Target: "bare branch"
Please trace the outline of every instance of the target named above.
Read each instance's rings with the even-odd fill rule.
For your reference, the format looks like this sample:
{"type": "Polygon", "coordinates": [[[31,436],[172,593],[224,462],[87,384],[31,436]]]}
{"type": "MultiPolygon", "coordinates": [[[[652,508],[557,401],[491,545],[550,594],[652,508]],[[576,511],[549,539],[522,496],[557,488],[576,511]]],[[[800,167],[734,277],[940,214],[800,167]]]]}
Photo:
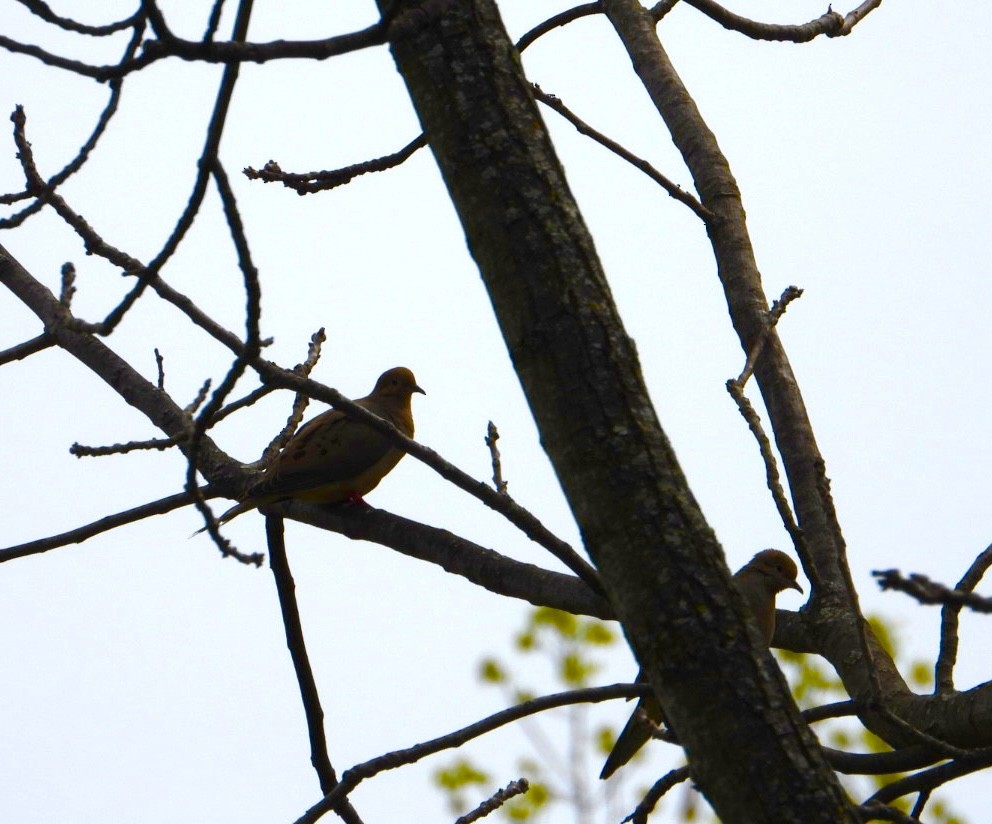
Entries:
{"type": "Polygon", "coordinates": [[[133,441],[106,446],[89,447],[75,442],[71,445],[69,451],[74,457],[98,457],[128,453],[134,451],[156,450],[161,451],[176,445],[176,440],[170,439],[153,439],[142,441],[133,441]]]}
{"type": "Polygon", "coordinates": [[[881,788],[864,803],[868,804],[879,803],[886,804],[908,794],[916,792],[931,792],[936,788],[954,779],[992,766],[992,748],[985,748],[975,751],[960,759],[919,772],[891,783],[881,788]]]}
{"type": "Polygon", "coordinates": [[[945,759],[925,746],[915,745],[903,749],[876,753],[853,753],[824,747],[824,753],[830,766],[841,773],[855,775],[886,775],[924,767],[945,759]]]}
{"type": "Polygon", "coordinates": [[[857,710],[856,703],[850,700],[846,700],[801,711],[805,721],[811,724],[815,722],[837,717],[852,716],[856,714],[857,710]]]}
{"type": "MultiPolygon", "coordinates": [[[[945,603],[942,609],[940,650],[935,668],[935,685],[937,693],[947,693],[953,691],[953,671],[956,659],[958,644],[958,625],[960,605],[945,603]]],[[[990,545],[975,559],[965,574],[958,583],[955,589],[960,592],[972,592],[992,564],[992,545],[990,545]]]]}
{"type": "Polygon", "coordinates": [[[209,42],[191,41],[173,37],[167,40],[153,40],[146,42],[143,53],[118,65],[94,65],[57,55],[33,45],[22,43],[0,34],[0,47],[12,52],[32,57],[47,65],[101,81],[124,77],[164,58],[173,57],[188,61],[231,64],[246,63],[263,63],[275,60],[294,59],[322,60],[387,43],[387,33],[379,22],[363,30],[320,40],[302,41],[279,40],[266,43],[209,42]]]}
{"type": "Polygon", "coordinates": [[[772,332],[787,309],[789,304],[803,295],[803,289],[790,285],[783,292],[779,299],[773,302],[772,306],[768,313],[768,322],[749,351],[744,368],[735,381],[742,389],[753,373],[754,368],[772,332]]]}
{"type": "Polygon", "coordinates": [[[503,479],[500,454],[496,443],[499,437],[498,431],[493,421],[488,421],[487,434],[484,440],[490,452],[493,471],[493,484],[497,492],[506,493],[508,486],[507,482],[503,479]]]}
{"type": "MultiPolygon", "coordinates": [[[[118,79],[110,82],[110,95],[106,104],[98,119],[93,131],[72,160],[61,170],[52,176],[46,183],[46,189],[54,190],[83,167],[102,136],[106,131],[111,120],[118,110],[123,83],[118,79]]],[[[22,211],[7,218],[0,219],[0,228],[12,228],[21,224],[30,216],[39,211],[45,203],[42,199],[36,199],[22,211]]],[[[123,53],[122,62],[131,59],[139,46],[144,30],[144,24],[140,23],[135,26],[132,36],[123,53]]],[[[0,203],[11,203],[31,197],[31,192],[27,191],[19,194],[0,196],[0,203]]]]}
{"type": "Polygon", "coordinates": [[[671,789],[690,778],[690,770],[687,765],[668,772],[653,785],[632,813],[625,818],[621,824],[624,824],[629,821],[633,824],[646,824],[648,817],[662,797],[671,789]]]}
{"type": "Polygon", "coordinates": [[[22,5],[41,19],[64,30],[98,37],[110,35],[120,31],[140,25],[144,17],[144,12],[140,11],[120,21],[97,26],[84,24],[69,18],[56,15],[47,4],[39,0],[16,0],[22,5]]]}
{"type": "Polygon", "coordinates": [[[981,613],[992,613],[992,599],[977,595],[972,592],[952,589],[933,581],[923,574],[913,573],[906,578],[896,569],[872,571],[872,575],[877,579],[880,589],[902,591],[924,604],[942,604],[968,608],[981,613]]]}
{"type": "Polygon", "coordinates": [[[766,483],[771,492],[781,520],[789,534],[797,551],[804,560],[804,568],[815,587],[817,582],[815,565],[805,563],[806,559],[802,532],[796,522],[784,490],[774,453],[769,439],[765,433],[758,415],[750,401],[744,393],[743,387],[739,380],[729,379],[726,386],[759,446],[759,451],[766,470],[766,483]]]}
{"type": "Polygon", "coordinates": [[[797,25],[781,25],[762,23],[745,18],[732,12],[713,0],[683,0],[686,4],[692,6],[727,29],[739,32],[753,39],[760,40],[800,43],[808,42],[822,35],[832,37],[844,33],[845,17],[830,10],[816,19],[805,24],[797,25]]]}
{"type": "Polygon", "coordinates": [[[454,824],[470,824],[487,816],[501,807],[509,800],[519,795],[526,793],[529,789],[529,784],[526,779],[521,778],[509,783],[506,787],[496,791],[492,796],[484,801],[473,810],[457,819],[454,824]]]}
{"type": "Polygon", "coordinates": [[[296,824],[310,824],[332,809],[335,803],[352,792],[361,782],[382,772],[410,764],[447,749],[460,747],[467,742],[524,717],[558,707],[584,703],[596,703],[617,698],[634,697],[640,693],[629,684],[615,684],[610,686],[581,689],[547,696],[528,701],[494,714],[459,730],[412,747],[383,755],[346,770],[337,788],[312,807],[297,820],[296,824]]]}
{"type": "Polygon", "coordinates": [[[610,603],[582,579],[510,559],[450,532],[371,507],[356,514],[354,507],[348,504],[321,506],[295,501],[290,501],[264,508],[316,527],[328,529],[353,539],[372,541],[414,558],[436,564],[448,572],[458,575],[494,593],[525,600],[533,604],[549,606],[569,612],[607,619],[616,618],[610,603]]]}
{"type": "Polygon", "coordinates": [[[574,126],[579,133],[591,138],[641,171],[658,184],[673,198],[687,206],[705,223],[713,218],[713,214],[707,209],[692,195],[658,171],[648,162],[640,158],[587,124],[573,113],[558,97],[544,92],[536,83],[532,85],[535,98],[557,112],[574,126]]]}
{"type": "Polygon", "coordinates": [[[46,333],[44,333],[32,339],[16,345],[0,352],[0,365],[22,359],[55,345],[54,339],[46,333]]]}
{"type": "Polygon", "coordinates": [[[356,177],[367,173],[380,172],[399,166],[420,149],[427,145],[427,138],[422,133],[397,152],[335,170],[305,173],[292,173],[284,172],[276,161],[270,160],[259,170],[247,166],[242,172],[248,179],[266,182],[279,182],[301,195],[328,190],[350,183],[356,177]]]}
{"type": "MultiPolygon", "coordinates": [[[[311,761],[319,778],[321,789],[325,796],[338,785],[336,773],[329,759],[324,728],[324,717],[315,680],[306,649],[295,593],[295,585],[286,554],[284,538],[284,523],[281,517],[271,515],[266,517],[266,532],[271,567],[276,584],[287,642],[304,706],[311,749],[311,761]]],[[[349,824],[360,824],[360,818],[347,799],[342,797],[332,808],[349,824]]]]}
{"type": "Polygon", "coordinates": [[[769,337],[790,303],[802,295],[802,290],[794,286],[789,286],[783,292],[781,297],[773,303],[768,313],[768,322],[748,353],[744,368],[738,377],[727,381],[726,386],[757,442],[766,471],[766,481],[783,524],[788,532],[798,553],[802,559],[805,570],[815,589],[819,584],[818,572],[807,553],[802,531],[797,524],[783,487],[776,459],[769,439],[765,433],[758,415],[744,391],[744,386],[751,375],[769,337]]]}
{"type": "MultiPolygon", "coordinates": [[[[192,497],[185,491],[105,517],[84,526],[56,535],[23,544],[0,549],[0,563],[44,552],[71,544],[83,542],[95,536],[146,518],[167,513],[188,505],[192,502],[192,497]]],[[[205,488],[202,493],[207,497],[214,497],[217,493],[205,488]]]]}
{"type": "Polygon", "coordinates": [[[162,391],[165,391],[164,359],[159,349],[156,347],[153,349],[155,357],[158,377],[157,382],[157,388],[162,391]]]}
{"type": "Polygon", "coordinates": [[[880,820],[895,822],[898,824],[923,824],[917,818],[907,815],[900,810],[896,808],[873,803],[863,805],[855,808],[855,812],[859,816],[859,820],[863,822],[868,822],[880,820]]]}
{"type": "Polygon", "coordinates": [[[590,2],[572,8],[551,17],[534,27],[523,35],[516,43],[517,51],[522,52],[538,39],[556,28],[561,27],[583,17],[602,13],[601,2],[590,2]]]}

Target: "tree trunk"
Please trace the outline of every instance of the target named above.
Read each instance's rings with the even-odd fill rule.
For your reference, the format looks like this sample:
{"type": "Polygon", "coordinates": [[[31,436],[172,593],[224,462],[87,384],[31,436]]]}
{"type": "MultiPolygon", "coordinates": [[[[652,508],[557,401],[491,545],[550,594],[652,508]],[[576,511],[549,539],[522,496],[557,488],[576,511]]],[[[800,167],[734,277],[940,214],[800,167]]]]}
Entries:
{"type": "Polygon", "coordinates": [[[845,798],[812,735],[800,718],[772,656],[752,642],[718,542],[699,510],[648,397],[633,343],[626,335],[589,234],[568,187],[512,45],[492,1],[474,0],[448,4],[393,43],[392,52],[409,90],[487,288],[505,340],[556,473],[630,641],[690,759],[695,780],[725,822],[785,821],[838,822],[853,820],[845,798]]]}

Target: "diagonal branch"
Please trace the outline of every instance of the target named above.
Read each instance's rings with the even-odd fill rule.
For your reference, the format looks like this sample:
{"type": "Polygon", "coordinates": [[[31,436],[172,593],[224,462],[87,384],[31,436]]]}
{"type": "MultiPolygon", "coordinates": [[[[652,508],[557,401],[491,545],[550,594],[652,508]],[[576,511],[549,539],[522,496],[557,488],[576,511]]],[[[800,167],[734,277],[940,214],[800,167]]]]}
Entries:
{"type": "MultiPolygon", "coordinates": [[[[287,642],[300,690],[305,712],[311,749],[311,761],[319,777],[321,791],[327,796],[338,784],[337,776],[329,760],[324,729],[324,717],[316,684],[306,649],[295,591],[295,585],[286,555],[283,519],[277,516],[268,516],[266,520],[266,531],[271,567],[277,590],[287,642]]],[[[342,798],[333,807],[347,824],[361,824],[360,818],[347,799],[342,798]]]]}
{"type": "MultiPolygon", "coordinates": [[[[935,668],[935,688],[938,693],[949,693],[953,691],[953,671],[956,661],[958,645],[958,626],[960,607],[948,603],[942,609],[941,620],[940,650],[935,668]]],[[[972,592],[992,565],[992,545],[990,545],[973,561],[968,570],[958,583],[955,589],[962,592],[972,592]]]]}
{"type": "Polygon", "coordinates": [[[408,748],[385,754],[345,771],[338,786],[297,820],[295,824],[311,824],[331,809],[339,799],[347,796],[362,782],[382,772],[417,762],[424,758],[445,750],[460,747],[467,742],[527,716],[559,707],[583,703],[593,703],[620,698],[636,697],[642,693],[642,686],[629,684],[615,684],[610,686],[581,689],[550,695],[524,702],[499,712],[454,732],[408,748]]]}
{"type": "Polygon", "coordinates": [[[713,218],[713,214],[699,203],[695,197],[661,173],[650,163],[634,154],[587,124],[571,111],[558,97],[545,92],[535,83],[532,90],[537,99],[558,113],[574,126],[579,133],[592,139],[629,163],[660,185],[670,196],[687,206],[705,223],[713,218]]]}
{"type": "MultiPolygon", "coordinates": [[[[800,43],[805,43],[821,36],[833,37],[846,35],[870,12],[881,5],[881,0],[868,0],[844,17],[830,8],[821,16],[804,24],[794,25],[769,24],[755,21],[732,12],[714,0],[682,0],[685,4],[695,8],[727,29],[741,33],[755,40],[800,43]]],[[[668,10],[669,4],[659,4],[652,11],[655,20],[661,19],[668,10]]]]}

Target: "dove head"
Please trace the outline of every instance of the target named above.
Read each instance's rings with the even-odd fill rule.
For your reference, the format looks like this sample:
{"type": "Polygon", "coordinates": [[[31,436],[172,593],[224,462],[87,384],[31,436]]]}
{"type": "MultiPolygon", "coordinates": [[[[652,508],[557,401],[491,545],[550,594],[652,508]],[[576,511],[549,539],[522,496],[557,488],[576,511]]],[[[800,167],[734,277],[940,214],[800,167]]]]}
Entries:
{"type": "Polygon", "coordinates": [[[414,393],[427,394],[424,390],[418,385],[412,371],[404,367],[395,367],[386,371],[379,377],[373,390],[372,395],[380,397],[396,397],[408,400],[414,393]]]}
{"type": "Polygon", "coordinates": [[[763,584],[773,595],[788,588],[795,589],[802,593],[802,588],[797,581],[798,571],[797,566],[790,556],[781,551],[774,549],[766,549],[756,554],[744,569],[753,575],[759,577],[763,584]]]}

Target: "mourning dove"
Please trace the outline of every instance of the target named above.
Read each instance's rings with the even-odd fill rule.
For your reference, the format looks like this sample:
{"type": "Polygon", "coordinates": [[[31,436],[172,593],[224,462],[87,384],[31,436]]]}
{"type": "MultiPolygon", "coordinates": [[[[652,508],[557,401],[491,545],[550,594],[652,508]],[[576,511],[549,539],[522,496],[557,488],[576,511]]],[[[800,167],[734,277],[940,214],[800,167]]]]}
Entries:
{"type": "MultiPolygon", "coordinates": [[[[775,600],[777,593],[789,588],[803,591],[797,580],[798,570],[794,561],[783,552],[773,549],[767,549],[760,552],[733,576],[765,643],[770,645],[775,629],[775,600]]],[[[651,737],[651,724],[658,726],[665,718],[656,697],[652,694],[641,698],[634,712],[621,732],[600,774],[600,779],[607,779],[618,769],[629,761],[651,737]]],[[[644,682],[643,675],[639,673],[637,681],[644,682]]]]}
{"type": "MultiPolygon", "coordinates": [[[[292,499],[324,504],[363,499],[406,454],[384,435],[340,410],[330,409],[312,419],[297,432],[267,468],[263,476],[250,487],[245,498],[218,518],[222,523],[256,507],[283,500],[292,499]]],[[[353,402],[391,423],[408,438],[415,434],[410,400],[413,393],[427,394],[417,384],[413,373],[405,367],[395,367],[383,373],[368,396],[353,402]]]]}

